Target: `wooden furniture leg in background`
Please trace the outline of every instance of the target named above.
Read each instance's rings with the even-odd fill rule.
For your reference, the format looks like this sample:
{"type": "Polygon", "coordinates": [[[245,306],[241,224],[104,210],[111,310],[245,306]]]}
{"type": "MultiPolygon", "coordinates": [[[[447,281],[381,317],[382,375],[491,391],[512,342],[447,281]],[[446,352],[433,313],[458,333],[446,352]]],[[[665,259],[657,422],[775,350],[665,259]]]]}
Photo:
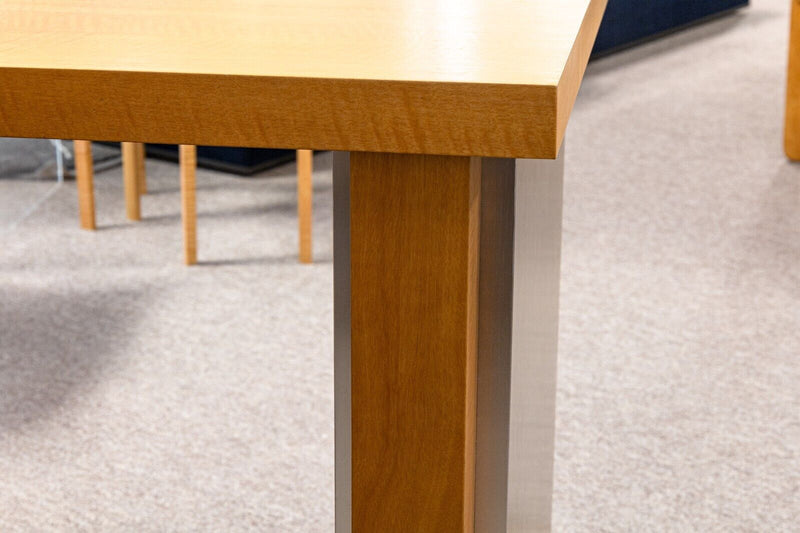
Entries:
{"type": "Polygon", "coordinates": [[[141,196],[147,193],[146,167],[145,162],[146,162],[145,143],[136,143],[137,179],[138,191],[141,196]]]}
{"type": "Polygon", "coordinates": [[[784,147],[787,157],[794,160],[800,160],[800,0],[792,0],[792,9],[789,44],[788,70],[785,121],[785,130],[784,147]]]}
{"type": "Polygon", "coordinates": [[[138,168],[139,168],[137,143],[129,142],[123,142],[121,145],[123,169],[124,190],[126,206],[126,214],[128,219],[135,221],[141,220],[138,168]]]}
{"type": "MultiPolygon", "coordinates": [[[[139,221],[141,217],[139,195],[146,192],[145,161],[144,145],[140,143],[133,143],[123,142],[121,146],[125,197],[126,201],[126,214],[129,219],[139,221]]],[[[74,140],[76,182],[79,194],[79,208],[81,227],[85,229],[96,229],[94,200],[92,151],[90,141],[74,140]]]]}
{"type": "Polygon", "coordinates": [[[80,222],[81,229],[96,230],[94,198],[93,177],[93,167],[91,141],[75,140],[73,144],[75,163],[76,180],[78,195],[80,222]]]}
{"type": "Polygon", "coordinates": [[[553,161],[337,152],[334,157],[334,327],[336,532],[549,532],[552,491],[563,158],[553,161]]]}
{"type": "Polygon", "coordinates": [[[196,202],[196,145],[180,145],[179,149],[180,167],[181,207],[184,238],[184,256],[186,265],[195,265],[197,260],[196,202]]]}
{"type": "Polygon", "coordinates": [[[299,243],[299,261],[302,263],[312,263],[312,217],[313,195],[313,182],[312,178],[313,168],[313,151],[309,150],[297,150],[296,154],[297,164],[298,215],[299,243]]]}

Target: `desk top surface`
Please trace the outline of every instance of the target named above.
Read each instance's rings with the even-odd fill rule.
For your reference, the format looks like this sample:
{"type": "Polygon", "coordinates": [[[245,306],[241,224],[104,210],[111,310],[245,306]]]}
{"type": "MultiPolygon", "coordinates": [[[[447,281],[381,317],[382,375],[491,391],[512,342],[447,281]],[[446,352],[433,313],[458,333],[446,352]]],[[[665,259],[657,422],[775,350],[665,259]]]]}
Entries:
{"type": "MultiPolygon", "coordinates": [[[[46,72],[57,85],[76,72],[94,73],[119,97],[118,83],[141,83],[148,79],[168,83],[213,81],[214,88],[242,99],[238,82],[261,83],[262,93],[270,91],[267,81],[280,81],[282,89],[306,97],[310,87],[335,92],[355,85],[364,110],[347,120],[372,120],[371,114],[392,100],[392,93],[405,102],[425,95],[407,93],[413,87],[436,91],[448,103],[439,113],[459,113],[458,108],[484,99],[483,111],[500,120],[508,111],[501,102],[510,98],[537,99],[537,113],[553,114],[526,134],[535,137],[551,135],[557,147],[583,73],[606,0],[98,0],[5,0],[0,3],[0,74],[21,83],[46,83],[46,72]]],[[[319,147],[310,136],[305,147],[464,154],[473,151],[461,141],[441,143],[433,141],[406,143],[341,143],[318,136],[319,147]]],[[[539,148],[513,149],[542,157],[548,143],[538,139],[539,148]]],[[[10,135],[20,128],[10,126],[0,112],[0,134],[10,135]]],[[[127,130],[137,141],[151,135],[132,125],[127,130]]],[[[405,121],[432,119],[433,108],[422,116],[405,116],[405,121]]],[[[95,130],[101,139],[120,132],[95,130]]],[[[185,98],[190,101],[196,97],[188,87],[185,98]]],[[[343,116],[328,116],[327,120],[342,120],[343,116]]],[[[169,135],[154,136],[166,141],[169,135]]]]}

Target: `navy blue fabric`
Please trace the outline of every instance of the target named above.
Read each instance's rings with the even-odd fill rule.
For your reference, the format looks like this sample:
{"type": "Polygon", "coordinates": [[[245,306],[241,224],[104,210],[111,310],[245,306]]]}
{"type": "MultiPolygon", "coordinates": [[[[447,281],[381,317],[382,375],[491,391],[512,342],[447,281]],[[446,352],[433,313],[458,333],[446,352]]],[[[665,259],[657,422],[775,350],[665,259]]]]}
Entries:
{"type": "MultiPolygon", "coordinates": [[[[296,150],[238,148],[207,146],[197,146],[198,165],[243,175],[248,175],[293,160],[296,150]]],[[[178,159],[178,150],[176,145],[147,144],[147,155],[174,160],[178,159]]]]}
{"type": "Polygon", "coordinates": [[[715,14],[748,4],[748,0],[609,0],[607,8],[595,45],[594,54],[605,52],[690,23],[715,14]]]}

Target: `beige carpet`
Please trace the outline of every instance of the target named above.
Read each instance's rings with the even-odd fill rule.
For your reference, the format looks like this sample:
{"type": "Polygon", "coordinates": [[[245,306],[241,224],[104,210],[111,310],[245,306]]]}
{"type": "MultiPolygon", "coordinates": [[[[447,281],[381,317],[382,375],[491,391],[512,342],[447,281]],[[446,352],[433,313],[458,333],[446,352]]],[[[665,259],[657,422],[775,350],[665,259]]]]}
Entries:
{"type": "MultiPolygon", "coordinates": [[[[788,0],[756,0],[748,11],[591,64],[568,134],[554,529],[562,532],[693,531],[797,531],[800,512],[800,166],[788,164],[780,151],[788,0]]],[[[0,231],[0,531],[333,531],[333,457],[330,155],[315,159],[315,265],[297,266],[293,165],[249,181],[209,172],[199,173],[200,267],[182,267],[177,172],[175,165],[148,161],[151,193],[144,200],[144,223],[125,222],[119,169],[97,175],[99,232],[78,231],[74,184],[67,184],[12,230],[10,221],[0,231]]],[[[0,181],[0,210],[17,213],[33,192],[23,184],[0,181]]]]}

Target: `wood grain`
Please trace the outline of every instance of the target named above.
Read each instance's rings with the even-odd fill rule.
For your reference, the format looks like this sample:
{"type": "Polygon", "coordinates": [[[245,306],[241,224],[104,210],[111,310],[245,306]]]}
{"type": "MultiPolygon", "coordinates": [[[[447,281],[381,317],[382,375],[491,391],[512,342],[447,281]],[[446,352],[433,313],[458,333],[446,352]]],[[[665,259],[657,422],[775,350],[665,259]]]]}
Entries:
{"type": "Polygon", "coordinates": [[[296,154],[297,164],[298,216],[299,244],[299,261],[302,263],[312,263],[312,220],[313,198],[313,183],[312,179],[313,167],[313,152],[310,150],[297,150],[296,154]]]}
{"type": "Polygon", "coordinates": [[[793,0],[792,5],[790,31],[786,104],[785,119],[785,128],[784,147],[787,157],[794,160],[800,160],[800,0],[793,0]]]}
{"type": "Polygon", "coordinates": [[[119,0],[88,4],[71,0],[7,0],[0,5],[0,135],[195,144],[512,157],[555,158],[605,0],[489,1],[352,0],[344,9],[337,0],[244,0],[232,4],[218,0],[146,0],[133,4],[119,0]]]}
{"type": "Polygon", "coordinates": [[[474,515],[475,422],[479,220],[480,216],[480,158],[361,153],[352,153],[350,161],[352,448],[352,527],[354,532],[472,532],[474,515]]]}
{"type": "Polygon", "coordinates": [[[559,148],[563,142],[570,114],[578,94],[593,46],[594,42],[605,12],[607,0],[598,0],[591,3],[587,9],[579,33],[579,38],[574,41],[573,46],[560,79],[557,90],[557,126],[556,141],[559,148]]]}
{"type": "Polygon", "coordinates": [[[94,198],[93,175],[93,166],[91,141],[79,140],[74,140],[73,144],[75,163],[76,181],[78,196],[80,224],[81,228],[91,230],[96,229],[94,198]]]}
{"type": "Polygon", "coordinates": [[[197,159],[195,145],[182,145],[179,147],[180,169],[181,207],[184,238],[184,259],[186,265],[193,265],[197,263],[196,192],[196,167],[197,159]]]}
{"type": "Polygon", "coordinates": [[[145,145],[142,143],[136,143],[137,178],[138,190],[139,194],[143,195],[147,193],[146,164],[146,160],[145,145]]]}
{"type": "Polygon", "coordinates": [[[138,168],[136,143],[130,142],[121,143],[123,170],[124,191],[126,207],[126,214],[128,219],[135,221],[141,220],[140,196],[138,189],[138,168]]]}

